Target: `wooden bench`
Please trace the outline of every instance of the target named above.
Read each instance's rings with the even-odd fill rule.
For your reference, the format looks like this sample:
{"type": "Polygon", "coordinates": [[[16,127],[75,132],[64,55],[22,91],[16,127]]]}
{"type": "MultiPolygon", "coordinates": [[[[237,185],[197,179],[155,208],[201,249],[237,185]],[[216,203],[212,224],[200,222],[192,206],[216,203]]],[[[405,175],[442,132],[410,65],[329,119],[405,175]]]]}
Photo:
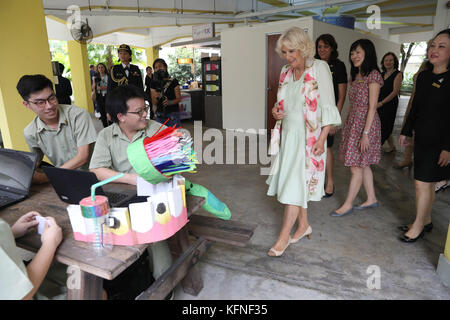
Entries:
{"type": "MultiPolygon", "coordinates": [[[[172,253],[177,258],[170,268],[162,275],[146,290],[135,299],[140,300],[156,300],[163,299],[180,281],[185,292],[195,296],[203,289],[203,282],[198,271],[196,264],[202,256],[212,244],[213,241],[242,247],[246,245],[251,238],[256,227],[256,224],[246,224],[231,220],[225,221],[218,218],[192,214],[187,225],[187,229],[180,230],[176,235],[168,240],[172,253]],[[189,243],[187,236],[187,231],[198,239],[191,245],[187,248],[185,243],[189,243]]],[[[195,212],[198,208],[192,206],[192,211],[195,212]]]]}

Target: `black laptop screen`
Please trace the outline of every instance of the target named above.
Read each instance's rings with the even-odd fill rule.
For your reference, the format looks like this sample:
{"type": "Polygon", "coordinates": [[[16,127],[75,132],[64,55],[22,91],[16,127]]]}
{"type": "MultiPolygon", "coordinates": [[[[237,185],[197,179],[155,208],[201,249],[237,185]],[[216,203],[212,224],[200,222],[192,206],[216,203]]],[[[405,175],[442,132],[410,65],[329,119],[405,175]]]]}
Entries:
{"type": "Polygon", "coordinates": [[[0,188],[9,190],[12,188],[18,191],[22,191],[27,194],[31,180],[34,170],[35,162],[35,155],[33,154],[4,149],[0,149],[0,188]]]}

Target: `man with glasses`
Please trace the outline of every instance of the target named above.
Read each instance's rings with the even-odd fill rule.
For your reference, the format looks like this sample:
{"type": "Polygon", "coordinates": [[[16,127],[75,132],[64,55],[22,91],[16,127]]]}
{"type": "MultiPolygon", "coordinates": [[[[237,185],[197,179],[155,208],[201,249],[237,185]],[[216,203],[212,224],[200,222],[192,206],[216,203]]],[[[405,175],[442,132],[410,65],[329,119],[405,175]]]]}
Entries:
{"type": "MultiPolygon", "coordinates": [[[[106,107],[113,123],[113,124],[100,131],[96,143],[89,167],[90,171],[94,172],[99,180],[104,180],[124,172],[124,176],[114,181],[124,183],[135,185],[138,176],[128,160],[126,151],[129,144],[145,136],[152,136],[161,127],[160,123],[149,119],[149,108],[145,103],[145,99],[143,91],[132,85],[124,85],[116,88],[107,95],[106,102],[106,107]]],[[[172,262],[171,253],[165,240],[151,244],[148,248],[153,262],[153,274],[154,280],[158,278],[171,266],[172,262]]]]}
{"type": "Polygon", "coordinates": [[[137,176],[128,159],[126,150],[129,144],[145,136],[151,136],[160,128],[161,124],[149,119],[149,107],[146,105],[144,93],[138,88],[132,85],[124,85],[116,88],[107,95],[106,104],[107,109],[113,124],[100,131],[95,146],[89,167],[90,170],[96,174],[99,180],[104,180],[123,172],[125,176],[115,181],[124,183],[136,185],[137,176]]]}
{"type": "MultiPolygon", "coordinates": [[[[48,157],[55,166],[68,169],[87,169],[90,155],[91,144],[95,142],[97,134],[91,118],[87,111],[74,105],[60,105],[53,89],[53,83],[43,75],[24,75],[19,81],[16,88],[23,99],[23,104],[37,115],[33,120],[24,130],[24,137],[31,151],[38,154],[38,167],[44,155],[48,157]]],[[[46,176],[41,170],[36,170],[33,179],[33,183],[42,183],[48,181],[46,176]]]]}

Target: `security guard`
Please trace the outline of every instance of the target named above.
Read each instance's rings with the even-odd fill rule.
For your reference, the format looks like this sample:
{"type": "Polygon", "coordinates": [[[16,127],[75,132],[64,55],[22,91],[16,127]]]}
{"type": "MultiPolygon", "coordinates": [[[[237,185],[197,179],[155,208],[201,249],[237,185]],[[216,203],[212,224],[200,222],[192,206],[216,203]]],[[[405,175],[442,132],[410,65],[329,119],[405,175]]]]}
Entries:
{"type": "Polygon", "coordinates": [[[119,60],[123,63],[113,66],[110,71],[110,81],[108,81],[108,94],[112,90],[118,86],[125,85],[127,84],[136,86],[144,91],[143,84],[142,76],[139,67],[130,63],[132,59],[131,56],[132,52],[129,46],[125,44],[119,46],[118,50],[119,60]]]}

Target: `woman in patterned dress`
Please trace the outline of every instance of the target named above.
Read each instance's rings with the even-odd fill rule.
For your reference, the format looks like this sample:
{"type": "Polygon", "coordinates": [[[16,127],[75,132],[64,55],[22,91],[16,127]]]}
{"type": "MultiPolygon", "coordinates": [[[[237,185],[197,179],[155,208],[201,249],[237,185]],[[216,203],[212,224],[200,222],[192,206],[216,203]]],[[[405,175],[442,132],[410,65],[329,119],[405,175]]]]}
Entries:
{"type": "Polygon", "coordinates": [[[314,43],[303,30],[297,27],[293,27],[286,31],[278,40],[276,48],[277,53],[289,63],[281,69],[277,101],[272,111],[275,120],[282,121],[281,141],[279,152],[273,165],[271,174],[267,180],[269,185],[268,194],[272,196],[276,195],[279,202],[285,204],[283,226],[277,241],[267,254],[270,256],[280,256],[291,243],[298,242],[304,235],[310,238],[312,231],[307,218],[307,201],[320,201],[324,193],[324,181],[326,161],[326,140],[331,125],[340,125],[341,121],[335,102],[331,72],[326,62],[314,59],[314,43]],[[290,232],[297,220],[298,226],[291,239],[290,232]]]}
{"type": "Polygon", "coordinates": [[[351,81],[349,93],[350,109],[344,126],[340,148],[340,156],[345,166],[350,167],[351,179],[347,196],[343,205],[330,214],[337,217],[351,213],[354,209],[361,210],[378,206],[373,183],[373,177],[370,165],[378,163],[381,157],[381,126],[379,117],[376,111],[380,89],[383,84],[383,80],[377,65],[377,60],[375,48],[372,42],[367,39],[361,39],[354,42],[350,49],[351,81]],[[367,200],[361,204],[354,207],[353,203],[363,183],[367,196],[367,200]]]}

